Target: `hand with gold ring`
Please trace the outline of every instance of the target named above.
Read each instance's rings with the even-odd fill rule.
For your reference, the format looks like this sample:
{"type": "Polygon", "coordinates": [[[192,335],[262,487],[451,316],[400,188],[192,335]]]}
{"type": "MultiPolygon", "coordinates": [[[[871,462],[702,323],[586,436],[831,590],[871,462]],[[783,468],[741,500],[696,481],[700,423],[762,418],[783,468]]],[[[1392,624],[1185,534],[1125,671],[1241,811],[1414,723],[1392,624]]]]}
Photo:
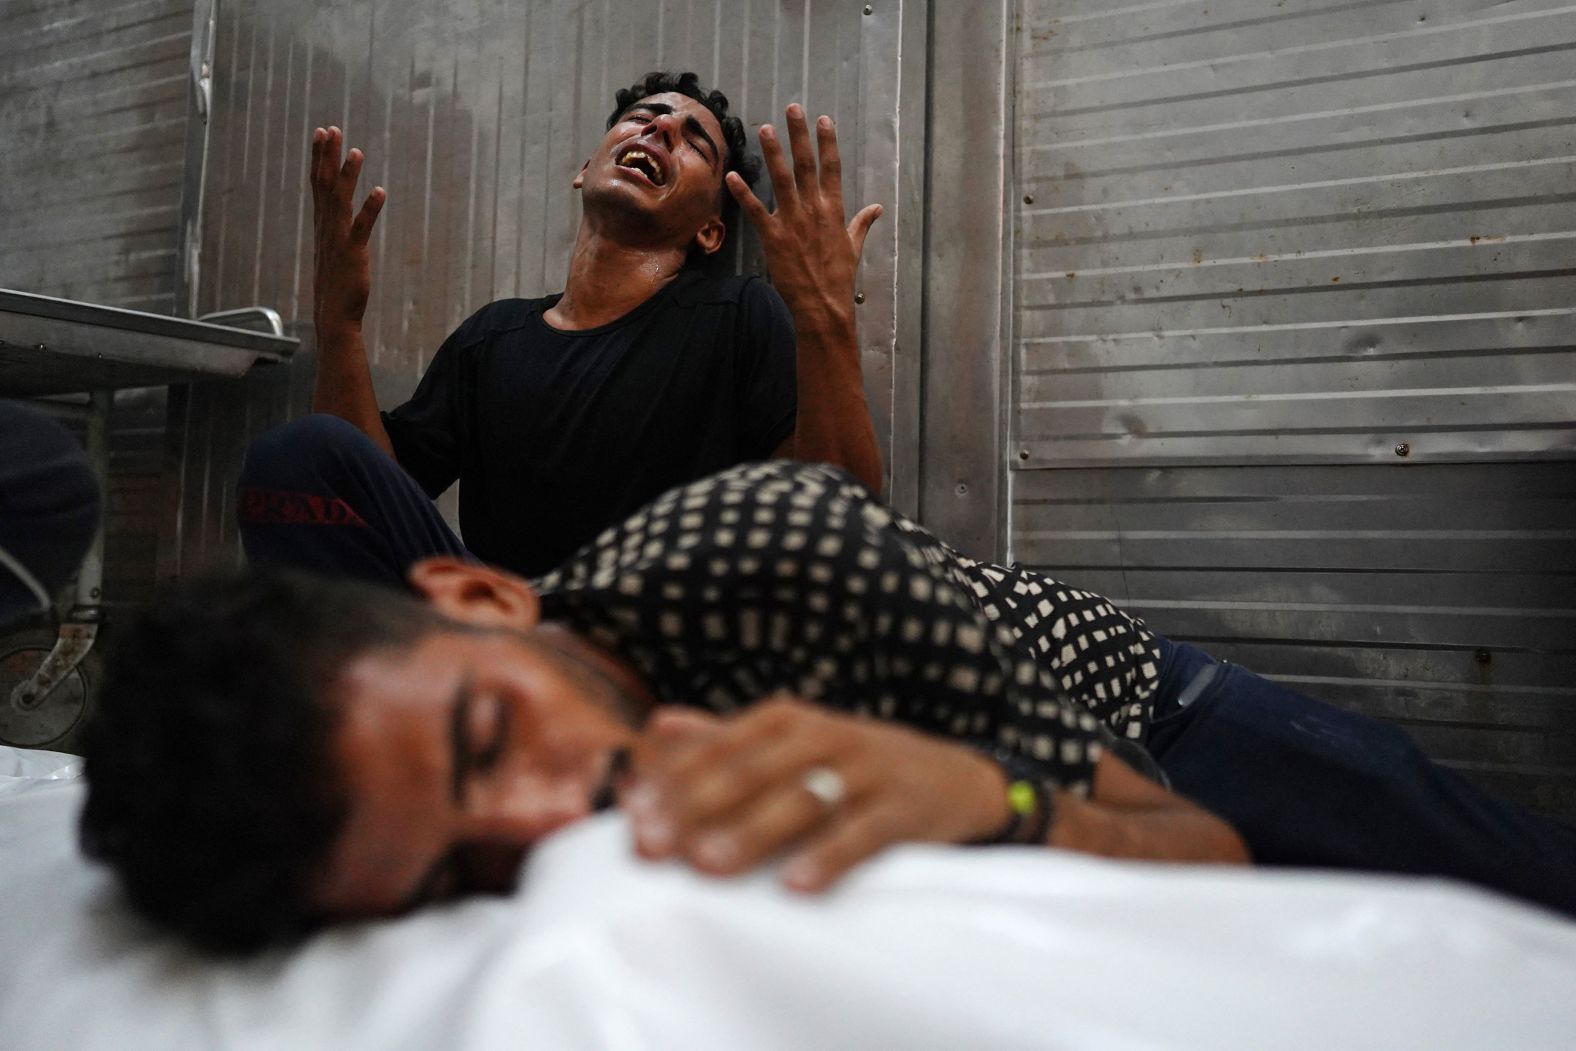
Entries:
{"type": "Polygon", "coordinates": [[[843,714],[780,695],[724,719],[684,709],[661,709],[653,717],[633,752],[632,775],[619,800],[631,817],[638,852],[648,859],[678,858],[711,875],[731,875],[748,871],[773,858],[785,857],[781,878],[793,890],[823,890],[865,859],[898,842],[969,842],[992,835],[1008,817],[1005,776],[996,764],[974,749],[895,724],[843,714]]]}

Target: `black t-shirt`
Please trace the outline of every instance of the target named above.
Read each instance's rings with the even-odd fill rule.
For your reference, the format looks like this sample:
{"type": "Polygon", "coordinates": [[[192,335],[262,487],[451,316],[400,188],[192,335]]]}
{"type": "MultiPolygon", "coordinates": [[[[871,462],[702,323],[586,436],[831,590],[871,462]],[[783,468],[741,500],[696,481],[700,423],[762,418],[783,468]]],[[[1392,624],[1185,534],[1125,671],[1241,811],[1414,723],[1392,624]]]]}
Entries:
{"type": "Polygon", "coordinates": [[[1159,653],[1153,634],[1103,598],[1038,574],[969,559],[881,503],[850,475],[830,467],[777,461],[738,467],[670,491],[637,514],[606,531],[537,583],[544,618],[563,623],[630,660],[662,700],[731,712],[782,689],[840,710],[901,722],[985,748],[1006,749],[1040,766],[1046,780],[1084,793],[1090,785],[1094,763],[1115,738],[1142,740],[1158,678],[1159,653]]]}
{"type": "Polygon", "coordinates": [[[796,407],[795,343],[791,317],[777,292],[758,277],[715,279],[687,271],[632,312],[605,326],[570,333],[550,327],[543,316],[561,297],[501,300],[482,308],[444,341],[409,402],[382,416],[400,465],[433,497],[459,479],[461,537],[476,556],[524,575],[538,575],[560,562],[591,537],[671,487],[747,460],[767,458],[793,431],[796,407]]]}

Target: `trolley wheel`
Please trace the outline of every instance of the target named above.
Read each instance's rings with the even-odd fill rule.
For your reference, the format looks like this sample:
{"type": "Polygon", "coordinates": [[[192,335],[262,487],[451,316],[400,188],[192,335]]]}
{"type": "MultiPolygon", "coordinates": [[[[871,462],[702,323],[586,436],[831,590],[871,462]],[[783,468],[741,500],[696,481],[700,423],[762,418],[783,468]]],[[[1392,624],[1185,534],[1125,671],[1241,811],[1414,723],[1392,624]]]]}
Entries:
{"type": "Polygon", "coordinates": [[[80,738],[94,705],[94,692],[102,678],[102,667],[97,650],[90,649],[81,662],[36,707],[22,708],[11,703],[11,694],[15,687],[33,675],[55,646],[56,633],[46,629],[28,629],[0,638],[0,744],[75,753],[80,751],[80,738]]]}

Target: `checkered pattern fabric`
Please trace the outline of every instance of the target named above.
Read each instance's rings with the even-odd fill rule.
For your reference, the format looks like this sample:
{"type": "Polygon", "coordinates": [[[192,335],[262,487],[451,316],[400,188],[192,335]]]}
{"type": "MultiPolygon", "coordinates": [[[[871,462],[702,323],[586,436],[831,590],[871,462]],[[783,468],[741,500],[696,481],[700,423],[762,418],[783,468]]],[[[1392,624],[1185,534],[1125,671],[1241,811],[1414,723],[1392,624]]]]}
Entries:
{"type": "Polygon", "coordinates": [[[884,506],[852,477],[833,468],[777,461],[743,466],[667,492],[645,509],[602,535],[538,583],[545,617],[563,621],[633,662],[663,700],[728,712],[780,691],[854,713],[895,720],[988,748],[1003,748],[1041,764],[1048,781],[1087,792],[1094,764],[1111,734],[1139,738],[1158,675],[1158,655],[1151,633],[1102,598],[1030,572],[971,560],[884,506]]]}

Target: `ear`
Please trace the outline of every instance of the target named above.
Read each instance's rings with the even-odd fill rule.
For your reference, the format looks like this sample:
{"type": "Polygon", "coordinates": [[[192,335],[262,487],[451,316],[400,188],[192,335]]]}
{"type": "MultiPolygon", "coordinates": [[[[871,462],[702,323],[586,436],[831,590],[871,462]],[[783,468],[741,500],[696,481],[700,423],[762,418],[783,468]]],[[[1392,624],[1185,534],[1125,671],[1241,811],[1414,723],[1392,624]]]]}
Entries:
{"type": "Polygon", "coordinates": [[[725,239],[727,230],[719,215],[714,214],[696,234],[693,243],[706,255],[711,255],[720,249],[725,239]]]}
{"type": "Polygon", "coordinates": [[[448,556],[436,556],[414,563],[407,573],[407,582],[429,605],[450,619],[477,627],[527,631],[539,624],[540,602],[533,588],[523,579],[493,567],[448,556]]]}
{"type": "Polygon", "coordinates": [[[589,165],[589,158],[577,173],[572,182],[572,188],[578,190],[582,189],[586,172],[589,165]]]}

